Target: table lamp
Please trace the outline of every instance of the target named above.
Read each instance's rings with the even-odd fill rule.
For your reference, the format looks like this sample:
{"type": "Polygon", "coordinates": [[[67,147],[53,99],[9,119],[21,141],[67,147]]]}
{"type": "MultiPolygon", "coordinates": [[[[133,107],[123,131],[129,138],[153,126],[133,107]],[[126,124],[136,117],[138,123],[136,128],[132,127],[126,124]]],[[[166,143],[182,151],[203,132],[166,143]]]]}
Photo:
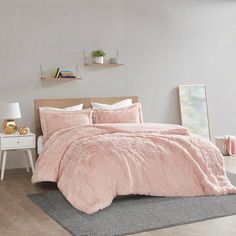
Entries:
{"type": "Polygon", "coordinates": [[[17,131],[17,127],[16,123],[14,119],[21,118],[21,114],[20,110],[19,103],[10,103],[0,102],[0,118],[4,119],[4,121],[2,127],[5,134],[13,134],[17,131]]]}

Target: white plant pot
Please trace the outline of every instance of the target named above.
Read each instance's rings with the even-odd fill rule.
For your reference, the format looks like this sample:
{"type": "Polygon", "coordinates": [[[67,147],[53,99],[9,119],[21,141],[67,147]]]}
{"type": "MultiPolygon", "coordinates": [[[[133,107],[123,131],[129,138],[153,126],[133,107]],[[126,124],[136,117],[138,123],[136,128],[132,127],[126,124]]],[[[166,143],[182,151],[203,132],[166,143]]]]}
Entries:
{"type": "Polygon", "coordinates": [[[104,62],[104,57],[100,56],[102,57],[94,57],[94,63],[99,64],[103,64],[104,62]]]}

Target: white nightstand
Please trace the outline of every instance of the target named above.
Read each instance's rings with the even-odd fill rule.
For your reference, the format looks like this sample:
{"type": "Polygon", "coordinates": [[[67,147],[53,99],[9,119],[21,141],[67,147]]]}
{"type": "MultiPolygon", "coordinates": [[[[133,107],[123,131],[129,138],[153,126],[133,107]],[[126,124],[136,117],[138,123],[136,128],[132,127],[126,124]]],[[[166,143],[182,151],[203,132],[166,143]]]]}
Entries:
{"type": "Polygon", "coordinates": [[[3,181],[6,162],[7,154],[9,151],[18,150],[24,151],[26,154],[25,160],[27,171],[29,172],[27,157],[29,158],[30,163],[32,170],[33,173],[34,169],[34,165],[31,150],[33,148],[35,148],[35,134],[31,133],[25,135],[21,135],[17,133],[10,135],[5,135],[7,134],[0,133],[0,163],[2,158],[1,181],[2,179],[3,181]]]}

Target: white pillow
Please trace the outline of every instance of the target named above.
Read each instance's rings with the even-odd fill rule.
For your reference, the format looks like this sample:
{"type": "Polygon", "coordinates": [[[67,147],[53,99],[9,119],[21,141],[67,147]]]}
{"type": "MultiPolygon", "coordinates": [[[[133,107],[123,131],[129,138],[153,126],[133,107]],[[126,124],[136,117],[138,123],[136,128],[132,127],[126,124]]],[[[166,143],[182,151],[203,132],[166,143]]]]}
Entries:
{"type": "Polygon", "coordinates": [[[77,111],[82,110],[83,106],[83,104],[79,104],[74,106],[64,108],[60,109],[62,108],[48,107],[39,107],[40,112],[43,111],[77,111]]]}
{"type": "Polygon", "coordinates": [[[119,109],[130,106],[131,104],[132,106],[132,99],[127,99],[123,100],[119,102],[112,104],[112,105],[100,103],[92,102],[91,103],[93,109],[97,109],[110,110],[119,109]]]}

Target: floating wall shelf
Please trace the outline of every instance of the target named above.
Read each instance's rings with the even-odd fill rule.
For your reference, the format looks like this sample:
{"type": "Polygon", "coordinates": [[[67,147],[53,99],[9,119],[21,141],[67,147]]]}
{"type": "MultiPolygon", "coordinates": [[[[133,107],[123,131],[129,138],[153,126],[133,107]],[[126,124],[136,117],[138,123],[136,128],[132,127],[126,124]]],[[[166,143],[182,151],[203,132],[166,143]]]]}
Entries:
{"type": "Polygon", "coordinates": [[[79,78],[78,70],[78,66],[76,66],[76,67],[73,74],[76,76],[78,76],[78,77],[74,78],[70,78],[56,77],[58,78],[52,77],[52,70],[45,71],[42,69],[42,65],[40,65],[41,79],[42,80],[46,81],[45,80],[49,81],[47,80],[56,81],[71,81],[80,80],[84,79],[80,77],[79,78]]]}
{"type": "Polygon", "coordinates": [[[121,60],[119,55],[119,51],[117,49],[116,54],[116,56],[112,58],[115,58],[117,62],[120,62],[118,63],[110,63],[109,60],[105,60],[103,64],[95,63],[93,62],[93,58],[92,56],[87,54],[87,56],[85,51],[84,49],[83,53],[84,61],[84,65],[86,66],[90,66],[107,67],[113,67],[122,66],[124,65],[121,60]]]}

